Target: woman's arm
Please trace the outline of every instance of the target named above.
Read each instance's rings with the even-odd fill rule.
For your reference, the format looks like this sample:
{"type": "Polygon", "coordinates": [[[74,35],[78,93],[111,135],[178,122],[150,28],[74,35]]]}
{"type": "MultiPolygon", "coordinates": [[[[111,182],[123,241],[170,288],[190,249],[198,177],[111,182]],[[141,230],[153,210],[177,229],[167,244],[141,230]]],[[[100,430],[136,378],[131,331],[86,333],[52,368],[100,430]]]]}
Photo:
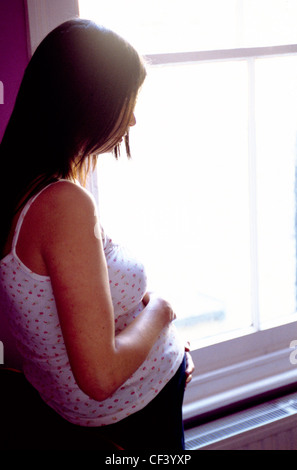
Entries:
{"type": "Polygon", "coordinates": [[[41,210],[40,224],[45,224],[46,229],[42,238],[41,249],[43,259],[52,284],[62,330],[72,370],[79,386],[86,394],[99,401],[108,397],[138,368],[145,359],[160,333],[175,317],[169,304],[162,299],[153,297],[148,301],[143,310],[131,324],[115,337],[113,307],[110,294],[108,273],[101,239],[95,236],[94,229],[96,223],[93,201],[85,191],[70,183],[65,182],[48,188],[46,202],[41,210]]]}

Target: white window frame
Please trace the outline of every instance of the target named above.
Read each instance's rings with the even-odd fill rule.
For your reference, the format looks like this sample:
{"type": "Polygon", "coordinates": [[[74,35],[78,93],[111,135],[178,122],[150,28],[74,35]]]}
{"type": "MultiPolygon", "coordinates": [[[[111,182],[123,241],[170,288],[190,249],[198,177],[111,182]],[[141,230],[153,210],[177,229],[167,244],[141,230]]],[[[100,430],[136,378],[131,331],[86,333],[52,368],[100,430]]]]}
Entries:
{"type": "MultiPolygon", "coordinates": [[[[196,367],[194,376],[186,391],[183,411],[185,421],[191,420],[196,416],[214,413],[218,410],[285,387],[297,387],[297,365],[290,360],[293,350],[291,346],[292,342],[297,339],[296,316],[292,317],[289,323],[278,325],[265,330],[260,330],[256,318],[253,328],[232,335],[212,338],[212,343],[202,341],[193,346],[192,354],[196,367]]],[[[254,112],[253,106],[254,80],[254,61],[256,57],[262,57],[274,55],[297,54],[297,45],[272,47],[236,49],[220,51],[207,51],[184,53],[158,54],[147,56],[151,64],[239,59],[247,59],[249,67],[250,107],[250,117],[254,112]]],[[[78,0],[26,0],[27,19],[30,54],[32,54],[39,43],[49,31],[65,20],[79,15],[78,0]]],[[[254,165],[255,129],[251,118],[249,132],[250,154],[250,165],[254,165]]],[[[95,174],[90,177],[89,186],[94,195],[98,199],[97,179],[95,174]]],[[[257,256],[255,238],[255,234],[251,234],[254,256],[257,256]]],[[[255,203],[251,192],[251,207],[255,203]]]]}

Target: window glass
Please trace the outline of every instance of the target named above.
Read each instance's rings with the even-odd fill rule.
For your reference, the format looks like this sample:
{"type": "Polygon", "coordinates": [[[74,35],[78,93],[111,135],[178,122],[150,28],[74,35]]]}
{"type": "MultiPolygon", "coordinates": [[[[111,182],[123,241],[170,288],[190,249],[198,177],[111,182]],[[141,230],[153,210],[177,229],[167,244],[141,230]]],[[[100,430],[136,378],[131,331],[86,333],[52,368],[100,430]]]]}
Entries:
{"type": "Polygon", "coordinates": [[[295,173],[297,133],[297,56],[288,56],[275,58],[257,59],[256,64],[256,111],[257,133],[257,196],[258,214],[257,223],[258,227],[259,291],[259,297],[260,319],[262,323],[270,322],[280,317],[285,317],[295,312],[296,308],[296,208],[296,178],[295,173]]]}
{"type": "Polygon", "coordinates": [[[92,0],[79,0],[80,16],[90,18],[115,30],[133,43],[143,54],[218,49],[226,49],[244,47],[271,46],[297,43],[297,0],[147,0],[109,0],[105,2],[92,0]]]}
{"type": "Polygon", "coordinates": [[[249,185],[247,100],[247,66],[245,60],[192,65],[155,67],[149,70],[148,78],[141,93],[136,110],[137,125],[131,131],[132,162],[123,159],[115,163],[110,155],[100,157],[98,166],[99,184],[99,197],[103,223],[108,231],[140,254],[146,266],[151,288],[164,294],[173,303],[179,319],[187,319],[183,323],[195,337],[251,325],[249,197],[249,185]]]}
{"type": "MultiPolygon", "coordinates": [[[[109,155],[100,156],[98,167],[99,200],[102,223],[109,234],[138,254],[146,266],[150,289],[158,291],[172,302],[178,316],[177,325],[193,343],[202,338],[213,338],[218,334],[232,332],[236,336],[251,327],[255,330],[289,321],[296,310],[296,193],[295,168],[297,133],[297,55],[289,55],[231,60],[225,60],[223,52],[220,60],[151,66],[136,108],[137,125],[131,131],[132,162],[122,158],[117,162],[109,155]]],[[[293,0],[142,0],[96,2],[92,0],[80,0],[80,14],[112,28],[127,38],[144,54],[170,52],[268,46],[297,43],[297,2],[293,0]]]]}

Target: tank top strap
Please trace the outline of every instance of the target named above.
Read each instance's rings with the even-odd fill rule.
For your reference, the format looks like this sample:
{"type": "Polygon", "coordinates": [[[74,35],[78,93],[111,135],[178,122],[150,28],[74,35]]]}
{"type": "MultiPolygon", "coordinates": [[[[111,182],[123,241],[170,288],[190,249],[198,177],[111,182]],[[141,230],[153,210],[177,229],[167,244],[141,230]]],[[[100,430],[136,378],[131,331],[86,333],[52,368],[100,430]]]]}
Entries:
{"type": "Polygon", "coordinates": [[[36,194],[30,198],[22,209],[16,225],[14,233],[12,242],[11,251],[15,254],[16,247],[18,240],[23,221],[26,215],[34,201],[36,200],[43,191],[52,185],[55,184],[59,183],[61,181],[67,181],[65,180],[60,180],[49,184],[43,188],[36,194]]]}

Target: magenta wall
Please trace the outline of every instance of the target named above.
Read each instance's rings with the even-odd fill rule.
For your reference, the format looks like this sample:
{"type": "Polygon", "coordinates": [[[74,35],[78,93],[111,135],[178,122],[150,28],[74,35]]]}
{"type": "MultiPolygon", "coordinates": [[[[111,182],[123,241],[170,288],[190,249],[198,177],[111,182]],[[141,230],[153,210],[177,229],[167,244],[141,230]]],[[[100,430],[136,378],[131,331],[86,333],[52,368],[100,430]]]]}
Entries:
{"type": "MultiPolygon", "coordinates": [[[[0,104],[0,142],[2,138],[9,118],[12,111],[16,96],[24,71],[29,59],[27,40],[26,18],[25,11],[24,0],[0,0],[0,80],[3,84],[4,92],[4,104],[0,104]]],[[[0,103],[2,102],[0,95],[0,103]]]]}
{"type": "MultiPolygon", "coordinates": [[[[24,3],[24,0],[0,0],[0,80],[4,86],[4,104],[2,104],[2,96],[0,96],[0,141],[1,141],[9,118],[12,111],[17,93],[24,71],[29,59],[27,45],[26,19],[24,3]]],[[[6,367],[20,368],[20,362],[16,353],[16,348],[7,323],[7,319],[0,310],[0,339],[4,346],[4,363],[6,367]]]]}

